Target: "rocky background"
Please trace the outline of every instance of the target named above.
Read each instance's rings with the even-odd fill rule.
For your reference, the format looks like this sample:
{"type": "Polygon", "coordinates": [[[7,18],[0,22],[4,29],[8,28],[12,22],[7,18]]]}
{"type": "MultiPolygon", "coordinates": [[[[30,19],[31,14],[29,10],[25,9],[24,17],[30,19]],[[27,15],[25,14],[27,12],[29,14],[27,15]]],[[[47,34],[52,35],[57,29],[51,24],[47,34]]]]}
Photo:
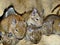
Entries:
{"type": "MultiPolygon", "coordinates": [[[[33,9],[31,8],[37,8],[40,13],[43,11],[44,16],[45,16],[51,13],[52,9],[54,9],[54,7],[58,5],[59,3],[60,5],[60,0],[32,0],[34,1],[30,0],[1,0],[3,1],[0,0],[0,16],[2,16],[3,12],[6,8],[8,8],[9,5],[13,5],[15,10],[19,13],[21,14],[25,12],[27,12],[31,10],[33,9]]],[[[53,13],[57,13],[56,12],[58,9],[53,12],[53,13]]]]}
{"type": "MultiPolygon", "coordinates": [[[[43,14],[45,17],[49,14],[51,14],[52,9],[57,5],[60,4],[60,0],[0,0],[0,15],[1,17],[3,13],[5,8],[6,8],[11,4],[13,4],[14,7],[17,12],[21,14],[25,12],[27,12],[31,10],[32,10],[33,7],[37,8],[39,12],[43,14]]],[[[56,35],[52,35],[48,36],[43,35],[41,40],[38,44],[34,44],[23,39],[24,40],[18,41],[20,42],[16,45],[60,45],[60,36],[56,35]]],[[[54,14],[56,14],[57,11],[60,7],[56,9],[53,13],[54,14]]],[[[2,43],[1,45],[3,45],[2,43]]]]}

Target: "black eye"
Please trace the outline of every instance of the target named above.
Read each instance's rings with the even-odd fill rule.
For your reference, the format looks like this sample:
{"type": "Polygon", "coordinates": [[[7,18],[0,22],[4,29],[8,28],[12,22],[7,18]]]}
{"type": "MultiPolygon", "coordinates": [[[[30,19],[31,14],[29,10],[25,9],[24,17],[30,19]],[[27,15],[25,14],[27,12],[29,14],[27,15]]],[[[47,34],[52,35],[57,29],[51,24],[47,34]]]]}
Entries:
{"type": "Polygon", "coordinates": [[[16,31],[18,32],[17,28],[16,31]]]}
{"type": "Polygon", "coordinates": [[[38,20],[37,18],[36,20],[38,20]]]}

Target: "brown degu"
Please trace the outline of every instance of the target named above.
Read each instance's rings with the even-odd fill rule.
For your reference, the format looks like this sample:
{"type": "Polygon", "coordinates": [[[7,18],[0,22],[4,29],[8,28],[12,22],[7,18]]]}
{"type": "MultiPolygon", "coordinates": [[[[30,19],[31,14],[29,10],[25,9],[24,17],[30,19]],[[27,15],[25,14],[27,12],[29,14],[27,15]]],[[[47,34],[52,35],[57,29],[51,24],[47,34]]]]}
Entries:
{"type": "MultiPolygon", "coordinates": [[[[42,16],[41,16],[36,8],[33,8],[32,12],[30,13],[29,17],[26,21],[26,22],[28,26],[33,25],[37,27],[38,27],[42,26],[43,20],[42,16]]],[[[27,18],[27,17],[26,16],[26,18],[27,18]]]]}
{"type": "MultiPolygon", "coordinates": [[[[60,22],[60,15],[59,17],[60,13],[60,9],[59,9],[56,14],[50,14],[45,18],[43,19],[44,23],[43,21],[43,27],[42,25],[43,31],[41,32],[45,31],[45,33],[43,34],[48,34],[49,35],[53,33],[54,34],[59,34],[59,26],[58,26],[60,22]]],[[[60,4],[58,4],[51,12],[53,13],[56,9],[60,7],[60,4]]]]}
{"type": "MultiPolygon", "coordinates": [[[[13,15],[10,15],[2,20],[1,22],[1,26],[4,30],[6,34],[7,32],[6,36],[8,33],[8,37],[14,37],[16,40],[20,40],[24,38],[26,34],[26,23],[25,23],[23,18],[19,15],[11,14],[13,15]]],[[[9,38],[9,39],[10,39],[11,38],[9,38]]]]}
{"type": "Polygon", "coordinates": [[[27,31],[25,39],[28,41],[30,41],[34,44],[38,44],[40,42],[42,35],[42,34],[39,28],[38,27],[30,26],[28,28],[27,26],[27,31]]]}
{"type": "Polygon", "coordinates": [[[30,41],[35,44],[39,43],[41,39],[42,35],[42,33],[40,31],[39,27],[43,26],[42,25],[43,20],[42,16],[41,16],[36,8],[33,8],[33,10],[31,12],[27,13],[26,14],[22,16],[24,18],[27,25],[27,31],[25,39],[28,41],[30,41]]]}
{"type": "Polygon", "coordinates": [[[50,34],[60,34],[59,30],[60,31],[59,27],[60,27],[59,24],[60,24],[60,16],[55,14],[51,14],[47,16],[46,18],[44,19],[44,23],[42,27],[44,27],[43,29],[47,32],[47,34],[51,35],[50,34]],[[44,26],[45,26],[45,27],[44,26]]]}
{"type": "Polygon", "coordinates": [[[8,32],[6,35],[5,33],[3,37],[2,35],[2,41],[3,45],[16,45],[17,44],[19,40],[14,37],[13,35],[11,36],[12,35],[8,36],[8,32]]]}

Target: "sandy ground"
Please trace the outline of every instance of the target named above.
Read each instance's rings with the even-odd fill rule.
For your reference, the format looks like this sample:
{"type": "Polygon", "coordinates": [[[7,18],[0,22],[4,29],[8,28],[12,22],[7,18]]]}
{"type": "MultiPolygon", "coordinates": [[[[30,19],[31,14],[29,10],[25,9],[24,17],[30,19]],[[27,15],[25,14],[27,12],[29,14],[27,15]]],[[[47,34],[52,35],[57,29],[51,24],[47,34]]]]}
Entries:
{"type": "Polygon", "coordinates": [[[15,10],[21,14],[25,12],[26,11],[27,12],[33,9],[31,8],[34,7],[38,9],[39,11],[39,12],[43,10],[44,8],[44,15],[46,16],[51,13],[51,10],[58,4],[60,4],[60,0],[36,0],[38,1],[34,0],[33,1],[31,0],[22,0],[24,1],[20,0],[0,0],[0,16],[2,16],[4,9],[8,7],[11,3],[14,5],[15,10]],[[21,1],[20,3],[18,2],[21,1]]]}
{"type": "Polygon", "coordinates": [[[20,41],[17,45],[60,45],[60,36],[56,35],[47,36],[43,35],[41,40],[38,44],[34,44],[28,41],[24,40],[24,39],[20,41]]]}
{"type": "MultiPolygon", "coordinates": [[[[17,45],[60,45],[60,36],[56,35],[52,35],[48,36],[43,35],[41,41],[37,44],[33,44],[32,42],[24,40],[24,39],[20,41],[19,41],[17,45]]],[[[2,42],[0,45],[3,45],[2,42]]]]}

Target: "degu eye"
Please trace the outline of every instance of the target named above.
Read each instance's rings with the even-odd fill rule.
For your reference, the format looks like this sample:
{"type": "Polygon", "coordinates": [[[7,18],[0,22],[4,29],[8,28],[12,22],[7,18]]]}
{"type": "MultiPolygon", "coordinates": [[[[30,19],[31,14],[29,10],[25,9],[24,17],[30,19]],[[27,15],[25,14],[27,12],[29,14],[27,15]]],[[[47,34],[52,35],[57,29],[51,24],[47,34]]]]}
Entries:
{"type": "Polygon", "coordinates": [[[36,20],[38,20],[37,18],[36,20]]]}
{"type": "Polygon", "coordinates": [[[16,29],[15,32],[18,32],[18,29],[16,29]]]}
{"type": "Polygon", "coordinates": [[[18,31],[17,28],[16,31],[18,31]]]}
{"type": "Polygon", "coordinates": [[[36,18],[35,21],[38,21],[40,19],[36,18]]]}

